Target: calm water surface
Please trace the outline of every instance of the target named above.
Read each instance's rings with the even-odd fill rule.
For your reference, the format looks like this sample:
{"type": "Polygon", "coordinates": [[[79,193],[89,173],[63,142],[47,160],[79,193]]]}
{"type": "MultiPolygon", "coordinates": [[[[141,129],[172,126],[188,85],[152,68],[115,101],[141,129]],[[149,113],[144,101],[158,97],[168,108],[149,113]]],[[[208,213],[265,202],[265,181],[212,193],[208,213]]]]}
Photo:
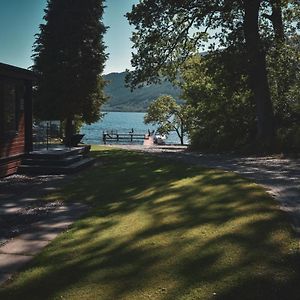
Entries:
{"type": "MultiPolygon", "coordinates": [[[[131,112],[109,112],[105,114],[103,119],[91,125],[84,125],[81,130],[81,133],[85,134],[83,141],[90,144],[103,144],[102,137],[103,131],[118,131],[118,133],[129,133],[133,128],[135,133],[147,134],[148,130],[156,130],[156,127],[149,125],[145,125],[143,121],[145,113],[131,112]]],[[[168,136],[167,143],[180,143],[176,133],[173,132],[168,136]]]]}

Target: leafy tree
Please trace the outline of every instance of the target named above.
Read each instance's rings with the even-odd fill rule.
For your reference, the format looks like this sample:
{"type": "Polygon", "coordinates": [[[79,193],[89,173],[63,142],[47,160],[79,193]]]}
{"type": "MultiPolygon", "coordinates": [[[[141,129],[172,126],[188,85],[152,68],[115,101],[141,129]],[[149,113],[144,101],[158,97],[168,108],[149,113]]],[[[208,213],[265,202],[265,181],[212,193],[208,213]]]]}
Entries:
{"type": "Polygon", "coordinates": [[[300,150],[300,79],[300,58],[299,43],[296,45],[289,41],[288,43],[282,44],[279,48],[275,47],[271,49],[268,55],[268,69],[271,93],[274,104],[275,123],[278,135],[277,138],[277,147],[279,151],[295,152],[300,150]]]}
{"type": "Polygon", "coordinates": [[[284,34],[282,20],[282,10],[297,3],[283,0],[209,0],[201,1],[187,0],[183,1],[165,0],[145,0],[134,6],[131,13],[127,14],[130,23],[134,25],[136,30],[131,38],[137,51],[133,56],[132,65],[136,68],[127,79],[135,86],[146,81],[150,83],[159,80],[159,75],[163,74],[174,78],[177,74],[178,66],[193,54],[198,53],[205,42],[212,41],[211,50],[215,49],[213,41],[217,40],[221,48],[229,48],[238,45],[245,51],[244,59],[247,64],[247,75],[249,79],[249,86],[255,101],[256,109],[257,137],[260,142],[264,141],[267,146],[272,144],[274,133],[274,117],[267,72],[265,45],[261,35],[260,23],[264,20],[272,23],[276,38],[282,40],[284,34]]]}
{"type": "Polygon", "coordinates": [[[106,58],[103,36],[106,30],[101,20],[103,13],[103,1],[97,0],[82,1],[78,0],[48,0],[44,18],[45,24],[40,24],[40,33],[36,35],[36,40],[34,46],[34,64],[33,69],[37,76],[37,83],[35,97],[35,110],[36,116],[42,119],[58,119],[66,123],[66,141],[72,135],[72,123],[74,119],[80,120],[89,124],[98,120],[100,116],[100,107],[106,98],[103,93],[104,81],[101,76],[106,58]]]}
{"type": "Polygon", "coordinates": [[[243,54],[236,51],[232,52],[223,50],[214,52],[203,57],[196,55],[187,60],[180,69],[181,77],[181,87],[183,92],[182,96],[191,108],[193,122],[193,126],[189,128],[189,134],[191,138],[192,147],[195,148],[208,151],[224,151],[242,149],[251,144],[255,136],[255,107],[253,97],[249,88],[246,74],[247,70],[245,63],[243,63],[243,54]]]}
{"type": "MultiPolygon", "coordinates": [[[[280,14],[275,12],[273,6],[273,13],[269,15],[274,31],[273,43],[269,43],[267,51],[267,64],[271,95],[274,106],[275,125],[277,132],[277,150],[287,152],[300,150],[300,113],[299,109],[300,105],[300,96],[299,92],[300,88],[300,38],[299,34],[300,24],[300,2],[295,2],[291,1],[285,9],[281,9],[282,14],[282,18],[274,22],[274,18],[280,14]]],[[[277,4],[277,11],[281,8],[277,4]]],[[[273,2],[281,2],[279,0],[273,2]]]]}
{"type": "Polygon", "coordinates": [[[179,105],[173,97],[168,95],[162,95],[152,102],[149,106],[146,114],[144,118],[145,124],[151,124],[159,126],[158,131],[162,134],[167,134],[172,131],[176,132],[180,140],[181,145],[185,144],[184,143],[184,136],[186,135],[187,131],[188,124],[190,121],[189,107],[184,105],[179,105]]]}

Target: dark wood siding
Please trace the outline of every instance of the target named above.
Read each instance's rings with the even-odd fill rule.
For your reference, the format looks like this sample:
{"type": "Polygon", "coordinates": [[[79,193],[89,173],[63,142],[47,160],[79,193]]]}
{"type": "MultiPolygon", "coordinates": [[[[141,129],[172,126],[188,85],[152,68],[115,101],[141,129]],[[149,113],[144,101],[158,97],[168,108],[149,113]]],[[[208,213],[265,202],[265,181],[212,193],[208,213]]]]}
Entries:
{"type": "Polygon", "coordinates": [[[10,157],[6,162],[2,162],[2,164],[0,159],[0,177],[2,177],[6,176],[11,175],[17,172],[18,167],[21,163],[21,157],[10,157]]]}
{"type": "Polygon", "coordinates": [[[33,73],[29,71],[0,63],[0,177],[6,176],[15,173],[19,165],[24,154],[32,150],[32,81],[34,80],[33,73]],[[10,115],[5,113],[5,107],[8,108],[7,103],[13,103],[9,101],[15,101],[15,110],[10,111],[11,115],[16,117],[11,118],[12,122],[8,123],[5,117],[10,115]],[[13,86],[14,92],[8,99],[5,93],[7,86],[13,86]],[[9,126],[4,126],[8,124],[9,126]]]}
{"type": "Polygon", "coordinates": [[[18,130],[16,134],[4,140],[0,140],[0,176],[4,176],[9,175],[15,173],[23,155],[25,152],[25,130],[24,113],[22,113],[19,118],[18,123],[18,130]]]}

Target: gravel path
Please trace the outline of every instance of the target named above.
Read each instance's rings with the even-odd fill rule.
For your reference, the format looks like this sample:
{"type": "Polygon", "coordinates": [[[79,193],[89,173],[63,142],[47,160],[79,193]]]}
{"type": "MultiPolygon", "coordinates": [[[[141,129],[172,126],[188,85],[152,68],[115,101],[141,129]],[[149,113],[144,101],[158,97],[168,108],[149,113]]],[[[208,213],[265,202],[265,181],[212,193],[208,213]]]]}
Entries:
{"type": "Polygon", "coordinates": [[[13,175],[0,180],[0,285],[11,279],[16,272],[32,260],[34,256],[50,243],[57,235],[66,230],[75,221],[88,211],[89,206],[78,203],[64,203],[60,201],[56,201],[50,202],[41,200],[44,195],[50,192],[59,190],[62,184],[73,179],[74,176],[61,176],[56,175],[46,176],[35,176],[13,175]]]}
{"type": "Polygon", "coordinates": [[[61,175],[41,176],[13,175],[0,179],[0,246],[6,243],[13,238],[27,231],[31,226],[33,224],[42,220],[62,208],[65,205],[59,201],[52,202],[40,201],[41,197],[51,191],[57,190],[63,182],[67,180],[66,176],[61,175]]]}
{"type": "Polygon", "coordinates": [[[170,159],[180,160],[190,164],[211,168],[216,168],[236,172],[244,177],[252,179],[259,184],[263,185],[272,196],[279,201],[281,209],[289,213],[292,219],[292,223],[296,232],[300,237],[300,159],[279,158],[270,156],[266,157],[247,157],[228,155],[202,154],[187,151],[186,147],[166,146],[160,146],[146,147],[135,145],[117,145],[117,147],[129,150],[141,151],[150,153],[170,159]]]}

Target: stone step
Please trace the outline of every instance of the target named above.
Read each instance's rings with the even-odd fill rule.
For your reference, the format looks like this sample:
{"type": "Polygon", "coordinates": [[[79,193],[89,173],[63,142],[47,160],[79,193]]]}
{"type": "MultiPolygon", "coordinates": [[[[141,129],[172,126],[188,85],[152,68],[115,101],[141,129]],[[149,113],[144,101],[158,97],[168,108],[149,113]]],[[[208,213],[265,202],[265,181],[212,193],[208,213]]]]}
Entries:
{"type": "Polygon", "coordinates": [[[43,157],[32,157],[23,159],[22,164],[23,165],[27,165],[52,166],[65,166],[70,165],[84,158],[85,157],[81,154],[77,154],[79,155],[74,155],[60,158],[56,159],[50,159],[43,157]]]}
{"type": "Polygon", "coordinates": [[[18,173],[21,174],[44,175],[50,175],[67,174],[71,174],[79,171],[87,167],[92,165],[95,161],[95,159],[86,157],[78,161],[66,166],[40,165],[28,165],[22,164],[18,169],[18,173]]]}

